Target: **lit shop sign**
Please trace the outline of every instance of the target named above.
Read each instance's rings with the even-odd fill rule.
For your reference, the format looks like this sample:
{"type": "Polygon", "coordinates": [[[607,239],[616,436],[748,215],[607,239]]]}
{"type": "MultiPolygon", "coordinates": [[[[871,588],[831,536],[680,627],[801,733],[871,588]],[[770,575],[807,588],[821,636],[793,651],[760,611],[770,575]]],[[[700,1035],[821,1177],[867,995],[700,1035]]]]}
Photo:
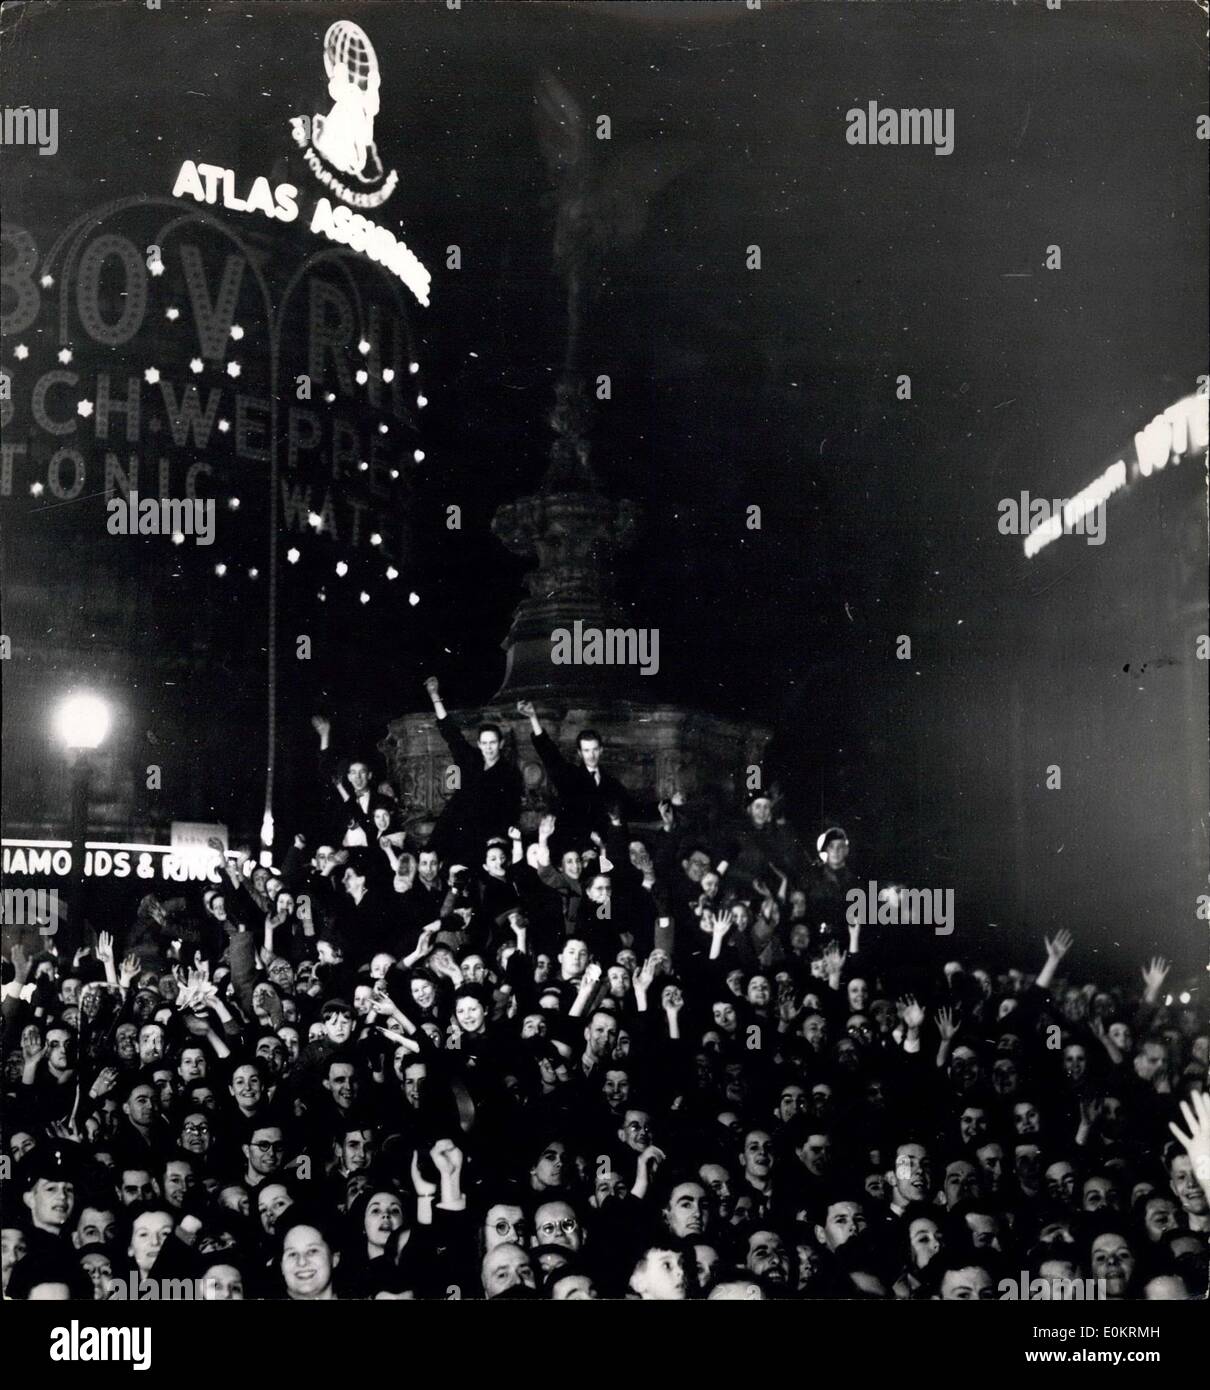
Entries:
{"type": "MultiPolygon", "coordinates": [[[[93,842],[85,841],[84,877],[92,879],[131,879],[161,882],[221,882],[219,868],[213,853],[207,861],[189,850],[175,852],[170,846],[117,842],[93,842]]],[[[71,877],[75,869],[75,855],[70,842],[59,840],[29,840],[4,838],[0,843],[0,860],[5,877],[38,879],[71,877]]]]}
{"type": "Polygon", "coordinates": [[[1129,463],[1119,458],[1095,480],[1029,533],[1024,542],[1025,556],[1031,558],[1065,532],[1070,533],[1076,524],[1115,493],[1141,477],[1145,478],[1197,452],[1205,450],[1210,436],[1210,397],[1193,394],[1165,410],[1134,436],[1134,457],[1129,463]]]}
{"type": "MultiPolygon", "coordinates": [[[[343,20],[332,24],[325,35],[323,57],[331,108],[327,113],[292,118],[292,135],[315,179],[337,199],[335,206],[328,196],[319,197],[309,217],[309,231],[368,257],[398,277],[424,306],[429,305],[430,273],[395,233],[367,217],[362,210],[380,207],[397,187],[397,171],[384,171],[374,137],[374,122],[378,112],[381,81],[376,55],[367,35],[357,24],[343,20]]],[[[229,211],[258,213],[271,220],[291,223],[299,216],[298,187],[287,182],[272,188],[265,176],[255,178],[244,197],[238,195],[236,172],[216,165],[186,159],[177,174],[172,191],[173,198],[187,196],[213,207],[218,201],[229,211]]]]}

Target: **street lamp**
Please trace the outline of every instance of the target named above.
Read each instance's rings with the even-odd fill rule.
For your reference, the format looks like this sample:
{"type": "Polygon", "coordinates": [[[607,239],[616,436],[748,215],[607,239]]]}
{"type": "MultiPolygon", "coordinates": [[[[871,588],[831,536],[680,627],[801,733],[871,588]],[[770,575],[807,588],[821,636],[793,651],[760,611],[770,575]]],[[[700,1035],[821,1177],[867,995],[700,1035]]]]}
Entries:
{"type": "Polygon", "coordinates": [[[112,720],[110,707],[102,698],[89,692],[75,692],[62,699],[54,711],[53,726],[56,734],[66,749],[71,775],[72,906],[76,908],[77,933],[83,931],[83,907],[87,832],[92,765],[89,754],[100,746],[108,734],[112,720]]]}
{"type": "Polygon", "coordinates": [[[109,731],[111,720],[110,708],[102,698],[87,692],[78,692],[64,698],[57,707],[54,718],[55,731],[69,752],[76,751],[95,750],[103,742],[109,731]]]}

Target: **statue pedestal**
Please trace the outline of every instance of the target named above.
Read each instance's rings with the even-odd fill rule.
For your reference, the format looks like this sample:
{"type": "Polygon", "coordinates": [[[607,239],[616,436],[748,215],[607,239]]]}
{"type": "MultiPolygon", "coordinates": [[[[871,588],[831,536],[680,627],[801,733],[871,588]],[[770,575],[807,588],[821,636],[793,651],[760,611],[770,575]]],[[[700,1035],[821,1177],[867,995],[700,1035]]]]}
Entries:
{"type": "MultiPolygon", "coordinates": [[[[744,802],[748,767],[760,764],[771,735],[768,729],[729,721],[673,705],[624,700],[565,705],[538,701],[534,700],[543,725],[569,762],[575,763],[575,738],[583,727],[600,732],[605,746],[603,766],[640,799],[666,798],[678,791],[684,796],[694,822],[703,828],[734,817],[744,802]]],[[[448,800],[447,773],[453,765],[432,713],[406,715],[392,722],[380,749],[400,791],[400,808],[409,829],[423,839],[448,800]]],[[[525,780],[521,829],[533,832],[542,814],[554,807],[556,797],[531,740],[528,722],[519,717],[513,704],[490,704],[477,709],[458,711],[454,717],[461,728],[472,733],[480,722],[497,723],[505,732],[505,754],[517,760],[525,780]]]]}
{"type": "MultiPolygon", "coordinates": [[[[459,728],[472,734],[481,723],[494,723],[505,731],[504,756],[516,759],[525,782],[521,829],[532,830],[557,801],[515,700],[532,698],[544,728],[572,765],[576,759],[575,739],[583,728],[593,728],[604,739],[604,767],[640,800],[651,801],[682,793],[695,824],[703,829],[733,817],[743,804],[750,767],[760,765],[771,731],[644,699],[646,682],[635,667],[553,663],[554,633],[578,623],[601,630],[631,627],[625,609],[614,596],[619,553],[635,545],[640,511],[630,500],[609,498],[601,489],[588,461],[586,397],[582,381],[569,374],[557,386],[551,466],[538,492],[498,508],[492,531],[510,552],[536,560],[503,647],[508,657],[504,679],[490,704],[456,713],[459,728]]],[[[380,749],[393,775],[407,827],[423,839],[452,794],[451,759],[432,714],[415,714],[394,720],[380,749]]]]}

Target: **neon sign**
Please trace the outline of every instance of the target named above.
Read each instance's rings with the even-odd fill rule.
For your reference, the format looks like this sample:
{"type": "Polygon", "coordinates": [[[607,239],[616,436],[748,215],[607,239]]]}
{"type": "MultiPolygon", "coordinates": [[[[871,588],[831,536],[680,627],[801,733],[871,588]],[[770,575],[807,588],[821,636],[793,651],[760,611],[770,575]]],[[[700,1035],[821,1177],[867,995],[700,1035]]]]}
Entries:
{"type": "Polygon", "coordinates": [[[291,126],[295,140],[303,150],[305,161],[318,180],[344,202],[359,208],[377,208],[392,194],[398,180],[395,170],[385,174],[373,136],[374,120],[380,109],[381,79],[376,55],[368,36],[357,24],[343,20],[331,25],[324,38],[324,65],[333,106],[327,115],[293,118],[291,126]]]}
{"type": "MultiPolygon", "coordinates": [[[[364,29],[345,19],[331,24],[324,38],[323,59],[332,106],[326,114],[293,117],[291,131],[313,176],[340,202],[334,207],[327,196],[319,197],[310,217],[309,231],[370,258],[399,278],[426,308],[430,303],[431,274],[397,235],[356,210],[379,208],[397,187],[397,171],[385,172],[374,137],[374,123],[380,109],[381,76],[375,51],[364,29]]],[[[299,216],[298,187],[287,182],[273,187],[263,175],[255,178],[245,198],[238,197],[236,171],[187,159],[181,166],[173,186],[173,197],[188,196],[213,207],[218,202],[230,212],[257,212],[272,220],[291,223],[299,216]]]]}
{"type": "Polygon", "coordinates": [[[1134,436],[1134,457],[1129,466],[1124,459],[1118,459],[1087,487],[1065,503],[1061,511],[1030,531],[1024,542],[1025,557],[1031,558],[1110,497],[1140,477],[1147,477],[1194,453],[1205,450],[1210,439],[1210,397],[1192,394],[1166,409],[1134,436]]]}

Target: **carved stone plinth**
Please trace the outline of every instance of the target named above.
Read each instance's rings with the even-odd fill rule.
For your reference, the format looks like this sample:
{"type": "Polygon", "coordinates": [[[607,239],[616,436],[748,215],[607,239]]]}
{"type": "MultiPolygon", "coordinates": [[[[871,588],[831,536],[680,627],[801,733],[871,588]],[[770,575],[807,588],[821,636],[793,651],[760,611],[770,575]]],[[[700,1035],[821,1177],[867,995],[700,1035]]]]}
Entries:
{"type": "MultiPolygon", "coordinates": [[[[734,815],[743,805],[747,767],[760,764],[771,731],[668,705],[619,700],[567,705],[536,699],[543,726],[571,762],[575,758],[575,737],[582,728],[595,728],[605,740],[605,767],[639,798],[650,800],[681,791],[696,822],[707,826],[734,815]]],[[[423,838],[447,801],[447,774],[452,762],[431,714],[410,714],[393,721],[380,748],[400,790],[401,809],[410,828],[423,838]]],[[[522,828],[531,831],[554,800],[544,767],[533,748],[528,722],[518,716],[513,703],[493,704],[456,713],[461,727],[472,731],[480,722],[494,722],[506,730],[505,753],[519,762],[525,783],[522,828]]]]}
{"type": "Polygon", "coordinates": [[[551,634],[580,620],[586,628],[607,629],[631,625],[613,596],[617,553],[635,543],[639,511],[630,501],[612,499],[596,491],[540,492],[499,508],[493,522],[493,532],[512,553],[537,557],[538,567],[524,578],[529,593],[518,606],[503,645],[507,655],[506,673],[495,698],[549,695],[566,699],[609,696],[618,698],[635,692],[638,673],[634,668],[553,664],[551,634]]]}

